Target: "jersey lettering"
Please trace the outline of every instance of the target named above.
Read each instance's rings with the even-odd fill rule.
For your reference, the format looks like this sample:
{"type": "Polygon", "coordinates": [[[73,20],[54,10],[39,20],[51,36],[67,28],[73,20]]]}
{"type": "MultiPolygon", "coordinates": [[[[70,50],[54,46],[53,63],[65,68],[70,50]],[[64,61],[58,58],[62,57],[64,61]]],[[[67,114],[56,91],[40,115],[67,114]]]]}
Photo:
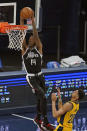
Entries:
{"type": "Polygon", "coordinates": [[[75,114],[71,114],[70,117],[70,121],[69,119],[68,123],[73,123],[73,120],[75,116],[75,114]]]}
{"type": "Polygon", "coordinates": [[[35,52],[29,52],[26,58],[27,59],[31,58],[31,59],[35,57],[36,58],[40,57],[38,56],[40,55],[33,53],[35,52]]]}
{"type": "Polygon", "coordinates": [[[35,65],[36,67],[36,59],[31,59],[31,65],[35,65]]]}

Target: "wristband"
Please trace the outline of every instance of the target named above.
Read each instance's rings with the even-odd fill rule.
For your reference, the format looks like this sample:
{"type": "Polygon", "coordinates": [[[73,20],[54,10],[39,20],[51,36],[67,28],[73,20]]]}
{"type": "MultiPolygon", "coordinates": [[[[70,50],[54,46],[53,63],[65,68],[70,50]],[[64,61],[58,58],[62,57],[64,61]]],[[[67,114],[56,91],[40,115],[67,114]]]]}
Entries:
{"type": "Polygon", "coordinates": [[[57,97],[59,98],[57,99],[61,99],[61,95],[57,97]]]}
{"type": "Polygon", "coordinates": [[[62,99],[57,100],[60,102],[62,102],[62,99]]]}

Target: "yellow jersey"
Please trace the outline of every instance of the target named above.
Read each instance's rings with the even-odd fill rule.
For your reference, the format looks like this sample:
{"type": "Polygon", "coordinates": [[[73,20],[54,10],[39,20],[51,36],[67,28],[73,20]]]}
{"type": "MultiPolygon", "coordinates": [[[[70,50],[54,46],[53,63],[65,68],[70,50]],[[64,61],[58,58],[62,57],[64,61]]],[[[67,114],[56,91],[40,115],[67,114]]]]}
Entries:
{"type": "Polygon", "coordinates": [[[71,110],[67,112],[63,115],[62,115],[59,117],[58,117],[57,121],[59,124],[54,131],[58,131],[58,130],[60,128],[62,129],[60,130],[59,131],[72,131],[73,124],[73,120],[75,116],[79,109],[79,104],[71,101],[68,102],[71,103],[73,106],[71,110]]]}

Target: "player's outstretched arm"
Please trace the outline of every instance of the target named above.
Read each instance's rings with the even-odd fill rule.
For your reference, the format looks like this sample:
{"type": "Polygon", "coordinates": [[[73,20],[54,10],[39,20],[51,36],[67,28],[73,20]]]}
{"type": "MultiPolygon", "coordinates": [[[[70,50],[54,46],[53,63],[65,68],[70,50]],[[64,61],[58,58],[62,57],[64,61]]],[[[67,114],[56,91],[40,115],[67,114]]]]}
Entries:
{"type": "Polygon", "coordinates": [[[58,108],[59,110],[62,106],[62,100],[60,92],[60,88],[57,89],[58,101],[58,108]]]}
{"type": "Polygon", "coordinates": [[[20,25],[24,25],[24,19],[20,17],[20,25]]]}
{"type": "MultiPolygon", "coordinates": [[[[26,39],[24,37],[24,40],[22,44],[22,56],[24,54],[27,48],[26,39]]],[[[20,18],[20,25],[24,25],[24,19],[20,18]]]]}
{"type": "Polygon", "coordinates": [[[39,52],[42,54],[42,44],[38,34],[38,31],[37,31],[34,19],[34,17],[33,15],[31,19],[32,21],[33,33],[33,38],[34,36],[36,46],[39,52]]]}
{"type": "Polygon", "coordinates": [[[55,93],[52,93],[51,97],[52,101],[52,111],[53,117],[57,118],[62,115],[66,113],[67,112],[72,109],[72,104],[68,102],[63,105],[58,111],[56,108],[56,102],[57,98],[55,93]]]}

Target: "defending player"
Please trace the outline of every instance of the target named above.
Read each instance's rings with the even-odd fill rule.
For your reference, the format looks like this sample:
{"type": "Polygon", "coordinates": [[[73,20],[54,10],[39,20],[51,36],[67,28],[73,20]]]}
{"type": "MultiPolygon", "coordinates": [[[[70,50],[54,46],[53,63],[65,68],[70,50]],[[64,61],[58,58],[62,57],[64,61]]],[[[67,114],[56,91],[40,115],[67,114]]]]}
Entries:
{"type": "Polygon", "coordinates": [[[72,94],[71,101],[67,102],[63,105],[62,104],[61,96],[60,95],[60,89],[58,89],[58,98],[59,96],[58,103],[58,111],[56,108],[56,102],[57,98],[56,94],[52,93],[51,100],[52,98],[52,111],[53,117],[57,118],[57,121],[59,124],[54,131],[72,131],[73,125],[73,120],[75,116],[79,109],[79,100],[80,100],[84,97],[84,93],[83,90],[80,89],[73,92],[72,94]]]}

